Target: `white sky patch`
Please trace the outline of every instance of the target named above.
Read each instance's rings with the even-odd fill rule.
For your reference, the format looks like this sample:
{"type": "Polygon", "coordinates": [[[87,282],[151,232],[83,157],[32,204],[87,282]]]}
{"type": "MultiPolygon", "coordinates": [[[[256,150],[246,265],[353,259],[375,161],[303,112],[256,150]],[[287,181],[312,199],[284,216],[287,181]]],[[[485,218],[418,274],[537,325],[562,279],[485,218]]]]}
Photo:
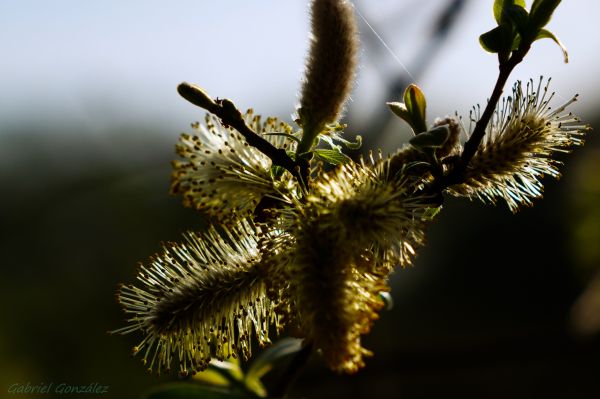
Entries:
{"type": "MultiPolygon", "coordinates": [[[[185,129],[190,121],[200,119],[202,114],[177,96],[175,89],[180,81],[196,82],[214,96],[231,98],[242,108],[254,107],[257,113],[274,115],[288,120],[294,111],[308,44],[309,24],[306,1],[245,0],[211,1],[183,0],[166,3],[156,0],[85,2],[74,0],[43,2],[31,0],[3,0],[0,5],[0,135],[4,122],[35,118],[51,121],[77,120],[98,123],[144,120],[156,120],[175,131],[185,129]]],[[[492,0],[468,2],[456,28],[419,83],[427,96],[430,117],[458,112],[465,113],[476,103],[484,104],[494,84],[497,69],[495,56],[484,52],[478,45],[478,35],[494,27],[492,0]]],[[[524,63],[516,69],[511,80],[552,76],[554,90],[566,99],[578,91],[582,97],[573,110],[580,113],[597,101],[599,83],[595,72],[600,56],[593,41],[600,36],[600,26],[595,19],[600,12],[600,2],[587,1],[583,13],[581,2],[561,2],[549,27],[568,47],[571,63],[564,65],[559,47],[549,40],[536,42],[524,63]]],[[[411,44],[425,33],[440,6],[439,0],[410,1],[357,2],[362,14],[389,49],[388,68],[410,68],[411,44]],[[396,34],[389,35],[379,27],[386,19],[410,9],[415,3],[421,7],[396,34]]],[[[351,109],[362,104],[382,107],[387,99],[380,98],[383,85],[364,51],[351,109]]]]}

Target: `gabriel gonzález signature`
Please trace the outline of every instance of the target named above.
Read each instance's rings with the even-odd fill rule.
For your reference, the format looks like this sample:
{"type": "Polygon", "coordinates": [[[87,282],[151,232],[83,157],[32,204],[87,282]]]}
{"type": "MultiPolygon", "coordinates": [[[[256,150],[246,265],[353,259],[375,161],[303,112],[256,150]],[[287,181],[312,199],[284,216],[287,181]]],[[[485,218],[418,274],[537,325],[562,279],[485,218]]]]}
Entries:
{"type": "Polygon", "coordinates": [[[64,382],[58,383],[51,382],[47,383],[33,384],[29,382],[24,383],[14,383],[8,387],[8,394],[51,394],[49,393],[57,394],[103,394],[108,392],[109,386],[95,382],[82,385],[72,384],[64,382]]]}

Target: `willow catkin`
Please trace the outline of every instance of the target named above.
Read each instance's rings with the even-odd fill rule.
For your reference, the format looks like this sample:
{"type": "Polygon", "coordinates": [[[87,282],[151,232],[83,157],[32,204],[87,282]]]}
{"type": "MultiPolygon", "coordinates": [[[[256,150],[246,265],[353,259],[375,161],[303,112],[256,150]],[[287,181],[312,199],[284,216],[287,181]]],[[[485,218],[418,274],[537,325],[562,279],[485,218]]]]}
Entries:
{"type": "Polygon", "coordinates": [[[178,361],[180,373],[185,374],[205,369],[212,358],[222,360],[231,356],[246,358],[250,356],[253,337],[262,345],[269,342],[269,332],[272,327],[279,328],[279,319],[274,310],[276,303],[266,295],[266,288],[259,255],[255,228],[250,222],[242,221],[236,226],[219,232],[213,226],[202,234],[189,233],[184,244],[170,244],[147,265],[143,265],[138,274],[138,284],[122,285],[117,298],[129,316],[128,325],[112,333],[125,334],[140,331],[145,335],[142,341],[132,349],[134,354],[143,353],[142,361],[150,371],[170,371],[173,362],[178,361]]]}
{"type": "Polygon", "coordinates": [[[291,206],[279,211],[280,228],[292,236],[293,240],[272,243],[270,252],[284,254],[277,258],[280,272],[286,282],[285,295],[295,312],[296,321],[303,336],[322,352],[324,360],[331,369],[338,372],[352,373],[364,366],[364,357],[372,354],[361,345],[361,336],[368,333],[379,312],[386,305],[379,294],[388,290],[387,277],[397,264],[408,265],[424,240],[424,214],[431,205],[431,199],[419,193],[415,178],[404,175],[389,177],[388,160],[370,163],[348,163],[321,175],[313,184],[313,190],[304,201],[290,201],[291,206]]]}
{"type": "Polygon", "coordinates": [[[542,88],[542,79],[536,88],[531,80],[524,91],[520,82],[513,87],[513,96],[506,99],[499,106],[487,130],[485,138],[466,169],[462,183],[450,186],[448,191],[454,195],[480,199],[485,202],[495,203],[499,199],[503,199],[514,213],[523,205],[532,205],[533,199],[541,197],[543,190],[542,177],[548,175],[556,178],[560,176],[559,170],[560,162],[553,158],[554,152],[569,152],[572,147],[582,145],[583,141],[582,137],[589,127],[580,123],[579,119],[570,113],[566,113],[565,109],[576,100],[576,96],[554,110],[547,106],[554,95],[548,92],[548,84],[542,88]]]}
{"type": "Polygon", "coordinates": [[[351,90],[357,61],[358,44],[356,24],[352,5],[348,1],[342,0],[313,0],[311,7],[312,34],[310,50],[306,65],[305,78],[302,87],[299,108],[299,115],[305,134],[314,137],[323,127],[327,123],[336,121],[339,117],[345,102],[351,90]]]}
{"type": "MultiPolygon", "coordinates": [[[[234,128],[226,128],[213,116],[207,115],[204,124],[194,124],[195,135],[182,134],[176,147],[178,154],[184,159],[173,162],[171,193],[182,195],[184,205],[195,208],[220,221],[228,223],[250,215],[256,206],[266,194],[277,198],[278,192],[291,189],[294,183],[291,174],[285,171],[278,177],[272,173],[272,160],[255,148],[248,145],[245,139],[234,128]]],[[[257,132],[264,135],[267,140],[276,147],[291,150],[295,149],[296,143],[280,135],[270,135],[270,133],[291,133],[291,127],[275,118],[267,118],[264,122],[250,110],[245,115],[246,123],[257,132]]]]}
{"type": "Polygon", "coordinates": [[[314,219],[313,223],[305,223],[297,233],[297,241],[294,255],[286,269],[289,282],[288,293],[296,314],[298,325],[303,337],[321,352],[328,367],[337,372],[353,373],[364,366],[364,358],[372,353],[361,346],[361,336],[369,332],[373,323],[378,317],[378,313],[385,305],[378,293],[388,290],[385,275],[358,270],[367,268],[359,264],[365,261],[356,250],[345,243],[335,230],[329,230],[314,219]]]}
{"type": "Polygon", "coordinates": [[[381,266],[384,260],[375,256],[386,254],[386,260],[394,263],[385,267],[392,268],[398,264],[405,266],[410,265],[416,249],[422,245],[424,240],[424,224],[423,216],[427,209],[438,206],[434,203],[434,198],[419,192],[419,179],[401,172],[390,177],[390,160],[381,160],[372,164],[365,162],[358,164],[352,162],[343,165],[330,172],[324,174],[314,183],[313,194],[308,198],[311,217],[319,219],[319,226],[333,230],[345,241],[349,250],[374,252],[367,256],[381,266]]]}

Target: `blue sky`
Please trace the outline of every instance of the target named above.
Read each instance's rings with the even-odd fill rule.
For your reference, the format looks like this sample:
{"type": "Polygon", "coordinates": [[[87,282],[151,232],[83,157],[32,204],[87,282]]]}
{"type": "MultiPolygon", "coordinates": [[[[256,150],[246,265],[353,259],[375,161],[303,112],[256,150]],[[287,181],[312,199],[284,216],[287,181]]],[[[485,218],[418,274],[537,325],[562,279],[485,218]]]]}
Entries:
{"type": "MultiPolygon", "coordinates": [[[[0,0],[0,130],[3,121],[36,118],[50,122],[73,120],[97,125],[142,119],[163,123],[176,131],[184,130],[190,121],[200,118],[197,111],[178,97],[174,87],[183,80],[201,84],[211,95],[231,98],[242,108],[253,106],[259,113],[276,115],[288,119],[294,108],[308,42],[307,0],[286,0],[173,1],[168,3],[153,0],[103,1],[58,0],[50,2],[27,0],[0,0]]],[[[491,90],[496,74],[495,57],[482,51],[477,42],[478,35],[492,27],[491,0],[471,0],[447,44],[419,82],[427,95],[431,115],[443,115],[457,110],[465,114],[474,103],[483,103],[491,90]]],[[[514,80],[540,76],[553,76],[553,87],[564,100],[576,92],[582,94],[581,111],[596,100],[599,84],[595,71],[599,58],[596,41],[600,36],[600,26],[595,20],[600,10],[599,2],[564,0],[549,27],[569,47],[571,62],[565,65],[558,47],[548,40],[537,42],[527,59],[514,73],[514,80]]],[[[395,55],[407,65],[428,28],[427,23],[444,2],[439,0],[373,1],[355,1],[367,21],[378,27],[395,55]],[[420,6],[409,18],[403,17],[402,11],[416,3],[420,6]],[[398,15],[402,26],[384,22],[398,15]]],[[[381,106],[382,79],[373,64],[390,71],[402,68],[391,54],[373,61],[368,51],[363,51],[350,112],[368,113],[370,109],[381,106]]]]}

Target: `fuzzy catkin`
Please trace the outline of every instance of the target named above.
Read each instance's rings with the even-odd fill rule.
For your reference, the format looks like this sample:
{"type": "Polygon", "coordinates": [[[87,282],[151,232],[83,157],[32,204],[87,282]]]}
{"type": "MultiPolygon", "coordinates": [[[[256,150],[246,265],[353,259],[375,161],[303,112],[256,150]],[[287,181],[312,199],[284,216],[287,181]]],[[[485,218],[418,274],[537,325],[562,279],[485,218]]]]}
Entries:
{"type": "Polygon", "coordinates": [[[386,254],[386,260],[393,262],[384,268],[391,269],[397,265],[410,265],[416,249],[422,245],[424,233],[423,215],[428,208],[434,207],[433,198],[418,193],[419,179],[407,175],[401,172],[390,177],[389,160],[382,160],[372,164],[364,162],[360,164],[349,163],[341,166],[333,171],[324,174],[314,184],[314,193],[309,197],[310,209],[321,226],[328,226],[337,233],[352,251],[359,251],[375,252],[367,256],[378,265],[385,263],[378,255],[386,254]]]}
{"type": "Polygon", "coordinates": [[[473,157],[464,173],[464,182],[449,187],[448,192],[453,195],[480,199],[485,202],[495,203],[497,199],[505,200],[511,211],[516,212],[522,205],[529,206],[533,204],[533,199],[541,197],[543,190],[542,178],[546,175],[558,178],[560,162],[553,158],[555,152],[569,152],[572,148],[583,144],[583,135],[590,129],[570,113],[566,113],[565,109],[576,100],[577,96],[553,110],[548,105],[554,94],[548,92],[548,83],[543,88],[541,79],[536,89],[532,81],[528,82],[524,91],[520,81],[513,87],[513,96],[506,99],[498,107],[492,121],[488,127],[484,141],[473,157]]]}
{"type": "MultiPolygon", "coordinates": [[[[171,193],[181,195],[185,206],[192,207],[221,222],[231,223],[241,218],[250,216],[257,205],[265,195],[277,197],[280,191],[289,191],[293,185],[292,176],[287,172],[276,178],[271,171],[272,160],[253,147],[249,146],[244,138],[234,129],[225,127],[213,116],[207,115],[204,124],[194,123],[195,135],[183,134],[176,148],[182,159],[173,162],[171,193]]],[[[271,133],[291,133],[291,127],[275,118],[267,118],[264,122],[249,109],[244,117],[248,125],[276,147],[288,150],[295,150],[295,142],[278,135],[271,135],[271,133]]]]}
{"type": "Polygon", "coordinates": [[[117,297],[128,315],[128,325],[112,333],[125,334],[141,331],[145,336],[133,350],[133,354],[142,353],[142,361],[150,371],[170,371],[173,362],[178,361],[180,374],[205,370],[212,358],[223,360],[231,356],[246,358],[250,356],[253,337],[262,345],[269,343],[269,332],[272,327],[279,328],[279,319],[274,310],[277,303],[268,297],[257,246],[256,229],[250,222],[241,221],[237,226],[219,231],[213,226],[202,234],[189,233],[184,244],[170,244],[148,264],[141,267],[137,284],[122,285],[117,297]]]}
{"type": "Polygon", "coordinates": [[[356,253],[342,240],[337,231],[324,229],[316,222],[304,225],[299,232],[295,255],[286,269],[289,274],[289,292],[298,316],[298,323],[304,337],[321,351],[326,364],[335,372],[354,373],[364,366],[364,358],[372,353],[361,346],[361,336],[369,332],[373,323],[378,317],[378,312],[385,306],[378,293],[389,290],[386,283],[386,276],[358,270],[368,268],[358,264],[366,261],[360,254],[356,253]]]}
{"type": "Polygon", "coordinates": [[[284,296],[294,310],[296,323],[303,337],[321,351],[325,361],[332,370],[342,373],[352,373],[364,366],[364,358],[372,353],[361,346],[361,337],[368,333],[384,304],[379,293],[389,291],[385,280],[396,265],[409,265],[424,237],[424,212],[433,205],[430,198],[419,193],[418,179],[405,175],[389,176],[389,160],[383,160],[358,163],[350,162],[320,176],[313,184],[313,190],[304,202],[290,198],[290,208],[278,210],[280,227],[291,237],[280,235],[267,246],[272,256],[273,274],[282,277],[285,288],[284,296]]]}
{"type": "Polygon", "coordinates": [[[318,133],[326,123],[334,122],[338,119],[344,104],[351,90],[355,71],[358,46],[356,23],[352,6],[348,1],[340,0],[313,0],[311,8],[312,34],[311,45],[306,67],[305,78],[302,86],[299,113],[304,130],[309,134],[318,133]]]}

